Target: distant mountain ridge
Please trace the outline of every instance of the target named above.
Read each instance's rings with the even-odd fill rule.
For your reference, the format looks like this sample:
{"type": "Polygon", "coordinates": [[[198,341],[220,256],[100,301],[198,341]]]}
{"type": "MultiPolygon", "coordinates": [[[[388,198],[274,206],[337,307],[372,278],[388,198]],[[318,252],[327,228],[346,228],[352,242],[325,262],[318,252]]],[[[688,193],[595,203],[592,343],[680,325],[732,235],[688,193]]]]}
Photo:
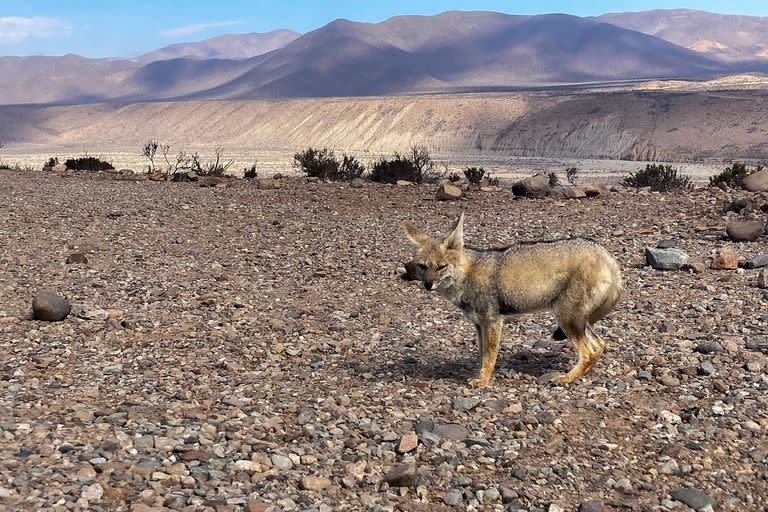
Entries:
{"type": "Polygon", "coordinates": [[[599,16],[594,19],[659,37],[676,44],[729,62],[756,60],[768,60],[768,17],[717,14],[689,9],[669,9],[640,12],[610,13],[599,16]]]}
{"type": "Polygon", "coordinates": [[[182,58],[207,59],[248,59],[281,48],[301,36],[299,33],[285,29],[280,29],[265,33],[227,34],[197,42],[181,43],[173,44],[145,54],[136,58],[139,62],[143,63],[182,58]]]}
{"type": "Polygon", "coordinates": [[[303,35],[285,29],[262,34],[230,34],[199,42],[171,45],[133,59],[88,59],[73,55],[58,57],[0,57],[0,104],[33,103],[77,103],[171,99],[238,99],[385,95],[506,89],[589,82],[634,81],[652,79],[706,79],[746,71],[768,71],[768,44],[762,34],[768,34],[768,18],[718,15],[699,11],[675,10],[638,13],[607,14],[593,19],[561,14],[518,16],[492,12],[451,11],[433,16],[396,16],[380,23],[361,23],[340,19],[303,35]],[[745,38],[731,37],[742,28],[751,36],[745,38]]]}

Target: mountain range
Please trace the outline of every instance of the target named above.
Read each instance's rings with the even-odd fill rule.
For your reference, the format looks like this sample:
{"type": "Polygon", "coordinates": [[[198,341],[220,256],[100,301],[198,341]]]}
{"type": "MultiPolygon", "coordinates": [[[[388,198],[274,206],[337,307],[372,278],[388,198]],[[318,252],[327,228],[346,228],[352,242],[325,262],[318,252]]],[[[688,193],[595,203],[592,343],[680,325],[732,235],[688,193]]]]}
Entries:
{"type": "Polygon", "coordinates": [[[361,23],[340,19],[302,35],[284,29],[262,34],[230,34],[194,43],[175,44],[134,58],[89,59],[75,55],[56,57],[0,57],[0,104],[124,102],[169,99],[240,99],[385,95],[500,90],[660,79],[707,79],[736,73],[768,71],[768,18],[724,15],[690,10],[660,10],[634,13],[610,13],[592,19],[560,14],[519,16],[490,12],[452,11],[433,16],[398,16],[379,23],[361,23]]]}

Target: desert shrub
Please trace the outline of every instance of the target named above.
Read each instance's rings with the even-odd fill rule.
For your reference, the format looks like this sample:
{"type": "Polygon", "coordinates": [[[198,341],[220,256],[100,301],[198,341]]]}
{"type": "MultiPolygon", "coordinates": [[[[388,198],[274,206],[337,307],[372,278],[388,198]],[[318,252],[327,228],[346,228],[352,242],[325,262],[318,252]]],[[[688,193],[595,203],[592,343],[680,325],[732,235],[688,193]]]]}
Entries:
{"type": "Polygon", "coordinates": [[[566,177],[567,181],[573,186],[577,185],[579,169],[575,167],[570,167],[565,169],[566,177]]]}
{"type": "Polygon", "coordinates": [[[253,161],[255,162],[249,166],[244,168],[243,170],[244,176],[243,174],[244,179],[254,179],[258,177],[258,174],[256,169],[257,165],[257,161],[253,161]]]}
{"type": "Polygon", "coordinates": [[[470,184],[478,186],[482,184],[483,180],[486,180],[488,184],[493,186],[498,185],[498,178],[493,178],[489,172],[485,171],[485,169],[481,167],[480,168],[474,167],[469,167],[464,170],[464,175],[467,180],[470,184]]]}
{"type": "Polygon", "coordinates": [[[197,152],[191,155],[188,168],[201,176],[214,176],[219,177],[223,176],[226,170],[233,165],[234,161],[230,159],[227,163],[223,163],[222,159],[224,154],[223,150],[219,145],[214,150],[214,160],[204,163],[202,163],[197,152]]]}
{"type": "Polygon", "coordinates": [[[68,169],[92,171],[102,171],[114,169],[113,165],[111,163],[94,156],[90,156],[86,154],[85,156],[81,157],[66,159],[65,164],[68,169]]]}
{"type": "Polygon", "coordinates": [[[310,147],[305,150],[294,155],[294,167],[298,168],[308,176],[315,177],[330,181],[350,181],[356,178],[360,178],[365,173],[365,166],[355,157],[344,153],[340,162],[337,158],[335,152],[326,147],[319,149],[310,147]]]}
{"type": "Polygon", "coordinates": [[[559,185],[559,178],[557,174],[553,171],[549,172],[547,176],[548,176],[549,186],[552,187],[559,185]]]}
{"type": "Polygon", "coordinates": [[[343,154],[342,157],[342,161],[337,176],[333,181],[350,181],[356,178],[361,178],[365,171],[365,166],[354,156],[343,154]]]}
{"type": "Polygon", "coordinates": [[[690,178],[686,176],[678,175],[678,170],[670,165],[658,164],[648,164],[645,168],[633,173],[622,181],[625,186],[638,187],[649,187],[655,191],[667,191],[677,189],[690,188],[690,178]]]}
{"type": "Polygon", "coordinates": [[[395,183],[399,180],[411,181],[418,184],[425,183],[434,183],[444,176],[444,173],[437,171],[426,147],[422,146],[412,146],[409,153],[405,155],[396,152],[391,159],[382,158],[373,165],[370,176],[371,181],[383,183],[395,183]]]}
{"type": "Polygon", "coordinates": [[[762,166],[758,166],[755,170],[751,170],[747,169],[746,164],[742,162],[734,162],[730,167],[726,167],[721,173],[714,175],[709,178],[709,182],[710,186],[716,186],[720,183],[724,183],[732,188],[741,188],[745,178],[753,173],[762,169],[762,166]]]}
{"type": "Polygon", "coordinates": [[[455,183],[460,181],[461,179],[460,175],[458,173],[454,172],[452,173],[450,173],[447,177],[450,182],[455,183]]]}
{"type": "Polygon", "coordinates": [[[340,164],[336,158],[334,152],[325,147],[321,149],[316,149],[312,147],[308,147],[307,149],[294,155],[294,167],[297,167],[308,176],[326,179],[330,179],[329,176],[335,176],[338,172],[340,164]]]}
{"type": "Polygon", "coordinates": [[[45,168],[51,168],[59,164],[59,161],[57,157],[52,157],[43,164],[44,169],[45,168]]]}

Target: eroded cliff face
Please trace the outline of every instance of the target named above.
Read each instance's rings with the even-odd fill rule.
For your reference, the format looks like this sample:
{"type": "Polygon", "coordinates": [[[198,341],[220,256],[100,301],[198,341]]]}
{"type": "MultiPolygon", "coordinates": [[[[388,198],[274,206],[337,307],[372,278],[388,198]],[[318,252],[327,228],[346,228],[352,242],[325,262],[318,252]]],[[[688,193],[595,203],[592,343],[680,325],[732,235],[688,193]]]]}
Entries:
{"type": "Polygon", "coordinates": [[[437,154],[496,154],[518,156],[683,161],[745,158],[768,159],[768,91],[680,92],[623,92],[558,94],[554,93],[472,94],[355,98],[303,99],[272,101],[201,101],[43,107],[0,107],[0,140],[7,144],[67,145],[97,151],[106,148],[139,146],[151,137],[179,146],[216,146],[295,151],[309,145],[333,147],[340,150],[379,153],[406,150],[411,144],[424,144],[437,154]]]}

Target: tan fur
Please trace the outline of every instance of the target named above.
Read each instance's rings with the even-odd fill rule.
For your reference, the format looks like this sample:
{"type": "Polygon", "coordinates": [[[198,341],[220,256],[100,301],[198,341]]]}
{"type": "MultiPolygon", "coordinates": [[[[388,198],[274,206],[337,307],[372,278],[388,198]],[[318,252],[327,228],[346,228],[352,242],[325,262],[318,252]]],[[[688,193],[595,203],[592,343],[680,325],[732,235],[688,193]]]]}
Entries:
{"type": "Polygon", "coordinates": [[[621,276],[617,262],[605,249],[592,241],[576,239],[530,244],[517,244],[502,250],[480,250],[463,247],[463,213],[446,236],[434,238],[418,230],[409,222],[402,223],[406,234],[416,249],[415,260],[419,266],[421,280],[426,289],[436,291],[461,309],[467,318],[475,324],[481,360],[479,375],[469,383],[477,387],[486,387],[494,368],[499,348],[504,315],[552,309],[560,327],[578,350],[578,363],[567,373],[553,378],[560,383],[569,383],[586,373],[603,352],[606,344],[591,327],[611,311],[620,298],[623,290],[621,276]]]}

